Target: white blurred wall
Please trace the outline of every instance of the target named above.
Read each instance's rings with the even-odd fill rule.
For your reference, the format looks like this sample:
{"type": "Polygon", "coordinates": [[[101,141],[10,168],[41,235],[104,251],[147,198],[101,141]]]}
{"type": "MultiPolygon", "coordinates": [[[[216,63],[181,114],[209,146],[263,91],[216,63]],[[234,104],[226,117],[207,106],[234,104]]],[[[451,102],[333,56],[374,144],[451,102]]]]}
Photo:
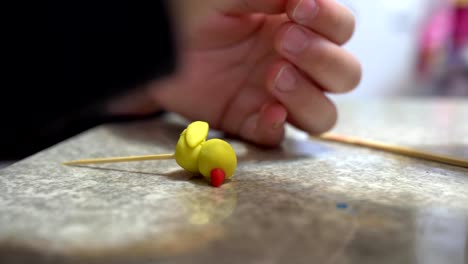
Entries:
{"type": "Polygon", "coordinates": [[[354,91],[346,95],[340,95],[339,98],[370,97],[378,97],[407,94],[414,85],[413,75],[417,52],[417,41],[421,24],[429,9],[429,5],[434,0],[341,0],[341,2],[350,8],[355,13],[357,22],[355,35],[345,47],[354,54],[361,61],[363,68],[363,78],[358,88],[354,91]]]}

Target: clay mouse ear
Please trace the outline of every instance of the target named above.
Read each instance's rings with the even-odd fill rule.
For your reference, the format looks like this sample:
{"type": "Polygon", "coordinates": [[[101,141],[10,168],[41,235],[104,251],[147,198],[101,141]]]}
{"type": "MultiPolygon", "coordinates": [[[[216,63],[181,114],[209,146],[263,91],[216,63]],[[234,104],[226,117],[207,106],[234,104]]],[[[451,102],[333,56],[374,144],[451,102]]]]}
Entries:
{"type": "Polygon", "coordinates": [[[208,135],[209,130],[209,126],[208,123],[201,121],[196,121],[188,125],[186,132],[186,141],[188,145],[192,148],[196,147],[198,145],[204,141],[205,141],[208,135]]]}

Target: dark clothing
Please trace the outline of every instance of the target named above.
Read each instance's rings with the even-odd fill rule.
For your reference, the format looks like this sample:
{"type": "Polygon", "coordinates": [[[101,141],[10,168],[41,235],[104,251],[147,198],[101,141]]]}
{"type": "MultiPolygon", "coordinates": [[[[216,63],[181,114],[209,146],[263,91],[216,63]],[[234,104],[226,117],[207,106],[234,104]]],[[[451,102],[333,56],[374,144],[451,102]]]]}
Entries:
{"type": "Polygon", "coordinates": [[[171,25],[168,9],[164,1],[131,1],[48,0],[44,1],[16,1],[1,8],[6,18],[1,31],[1,54],[2,74],[0,96],[0,118],[1,125],[0,140],[0,159],[17,159],[25,157],[96,125],[114,120],[119,117],[108,117],[99,112],[99,104],[110,98],[126,92],[150,80],[169,74],[174,70],[175,54],[171,25]]]}

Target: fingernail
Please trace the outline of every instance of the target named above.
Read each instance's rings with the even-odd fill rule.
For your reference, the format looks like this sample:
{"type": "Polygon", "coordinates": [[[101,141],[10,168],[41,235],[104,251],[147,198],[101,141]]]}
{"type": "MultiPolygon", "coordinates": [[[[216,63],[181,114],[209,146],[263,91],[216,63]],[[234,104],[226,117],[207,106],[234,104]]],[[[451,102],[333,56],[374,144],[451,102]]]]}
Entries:
{"type": "Polygon", "coordinates": [[[277,129],[281,127],[282,126],[284,122],[275,122],[273,125],[273,129],[277,129]]]}
{"type": "Polygon", "coordinates": [[[306,47],[308,39],[305,33],[300,29],[296,26],[292,26],[286,33],[283,42],[283,48],[288,52],[293,54],[297,54],[299,53],[306,47]]]}
{"type": "Polygon", "coordinates": [[[287,117],[287,113],[283,113],[285,114],[275,122],[273,124],[273,129],[277,129],[283,126],[286,122],[287,117]]]}
{"type": "Polygon", "coordinates": [[[266,109],[268,107],[269,103],[265,103],[265,105],[264,103],[260,110],[260,113],[263,113],[266,109]]]}
{"type": "Polygon", "coordinates": [[[292,15],[294,19],[298,22],[302,24],[314,18],[317,14],[319,10],[319,8],[315,0],[301,0],[297,5],[294,10],[292,15]]]}
{"type": "Polygon", "coordinates": [[[293,73],[294,69],[290,66],[284,66],[279,72],[276,79],[276,89],[282,92],[288,92],[294,90],[296,85],[296,77],[294,71],[293,73]]]}

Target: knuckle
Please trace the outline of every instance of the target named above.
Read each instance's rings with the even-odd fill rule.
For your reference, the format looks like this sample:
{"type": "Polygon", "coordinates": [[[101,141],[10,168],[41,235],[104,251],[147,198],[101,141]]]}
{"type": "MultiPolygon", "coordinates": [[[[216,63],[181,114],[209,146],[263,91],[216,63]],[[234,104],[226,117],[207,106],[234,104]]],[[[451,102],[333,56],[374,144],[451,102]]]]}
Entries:
{"type": "Polygon", "coordinates": [[[362,67],[359,61],[351,54],[345,51],[345,52],[340,60],[346,62],[342,64],[344,68],[340,68],[341,75],[340,73],[341,78],[336,78],[336,88],[335,92],[342,93],[348,92],[354,90],[358,86],[361,81],[362,75],[362,67]]]}
{"type": "Polygon", "coordinates": [[[313,69],[314,67],[316,72],[321,73],[328,72],[333,66],[335,58],[333,57],[337,56],[333,53],[332,47],[323,41],[320,41],[310,46],[308,52],[312,58],[307,62],[313,69]]]}
{"type": "Polygon", "coordinates": [[[325,107],[320,113],[320,118],[315,119],[310,125],[308,130],[310,130],[308,132],[312,134],[320,134],[326,132],[330,130],[336,125],[337,119],[337,111],[336,107],[332,102],[327,99],[327,103],[325,107]]]}
{"type": "Polygon", "coordinates": [[[262,137],[258,139],[258,144],[260,144],[266,147],[275,147],[279,146],[281,142],[284,138],[284,129],[278,129],[280,132],[277,134],[267,134],[262,137]]]}
{"type": "Polygon", "coordinates": [[[332,103],[330,101],[329,105],[327,113],[326,113],[320,133],[322,133],[330,130],[336,125],[337,119],[337,111],[336,106],[332,103]]]}
{"type": "Polygon", "coordinates": [[[349,79],[347,84],[346,91],[351,91],[355,89],[360,83],[362,78],[362,66],[357,59],[353,59],[352,65],[350,68],[350,72],[349,79]]]}
{"type": "Polygon", "coordinates": [[[347,11],[342,14],[338,16],[334,19],[335,21],[334,25],[336,34],[336,38],[337,44],[341,45],[349,41],[352,37],[355,31],[356,23],[355,17],[354,16],[350,11],[347,11]]]}

